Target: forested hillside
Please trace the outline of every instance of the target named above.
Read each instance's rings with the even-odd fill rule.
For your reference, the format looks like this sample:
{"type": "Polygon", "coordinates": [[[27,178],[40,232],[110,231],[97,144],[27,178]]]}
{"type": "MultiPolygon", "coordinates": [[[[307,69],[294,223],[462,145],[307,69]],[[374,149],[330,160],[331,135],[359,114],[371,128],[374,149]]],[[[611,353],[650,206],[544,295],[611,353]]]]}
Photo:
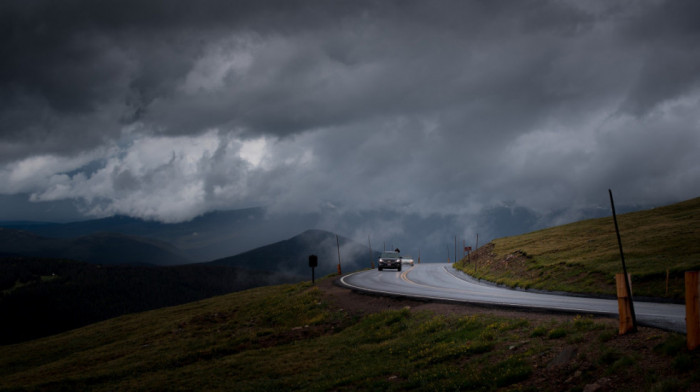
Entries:
{"type": "Polygon", "coordinates": [[[125,314],[185,303],[249,288],[278,283],[296,281],[300,278],[280,273],[269,273],[228,266],[190,265],[167,267],[127,266],[104,266],[66,260],[10,257],[0,259],[0,312],[4,321],[0,324],[0,344],[7,344],[52,334],[125,314]]]}

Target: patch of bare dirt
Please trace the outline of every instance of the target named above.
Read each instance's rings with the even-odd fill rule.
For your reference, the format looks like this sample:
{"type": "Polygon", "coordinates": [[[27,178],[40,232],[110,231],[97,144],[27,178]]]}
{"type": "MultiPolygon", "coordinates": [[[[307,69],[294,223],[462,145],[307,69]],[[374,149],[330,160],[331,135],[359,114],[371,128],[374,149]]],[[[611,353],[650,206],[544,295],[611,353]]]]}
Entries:
{"type": "Polygon", "coordinates": [[[490,243],[483,246],[473,253],[468,259],[461,262],[466,271],[478,271],[480,276],[494,277],[498,277],[506,281],[517,282],[538,281],[541,277],[542,271],[538,269],[531,269],[532,265],[531,258],[527,253],[521,250],[516,251],[503,257],[499,257],[493,252],[494,248],[494,244],[490,243]]]}

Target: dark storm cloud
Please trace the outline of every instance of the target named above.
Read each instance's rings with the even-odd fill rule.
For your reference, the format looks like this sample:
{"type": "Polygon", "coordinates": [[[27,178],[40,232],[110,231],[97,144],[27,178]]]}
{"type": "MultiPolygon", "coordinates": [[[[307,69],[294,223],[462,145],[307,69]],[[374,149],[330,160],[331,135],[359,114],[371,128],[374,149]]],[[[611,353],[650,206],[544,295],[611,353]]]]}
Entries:
{"type": "Polygon", "coordinates": [[[637,20],[623,27],[620,32],[629,45],[639,46],[641,54],[637,61],[641,69],[625,103],[624,108],[637,115],[642,115],[661,102],[681,96],[690,91],[697,89],[700,81],[700,47],[694,43],[700,39],[700,24],[697,19],[700,15],[700,3],[689,1],[672,2],[661,2],[645,10],[637,20]]]}
{"type": "Polygon", "coordinates": [[[185,220],[210,210],[265,205],[272,211],[333,212],[332,217],[371,216],[375,210],[397,222],[400,216],[449,219],[452,228],[487,219],[482,211],[492,211],[542,225],[574,218],[604,202],[610,186],[631,203],[650,205],[693,197],[700,193],[699,131],[700,71],[700,6],[693,1],[596,2],[534,1],[286,1],[272,2],[250,1],[33,1],[0,3],[0,175],[6,195],[27,194],[35,201],[77,200],[84,214],[103,215],[119,213],[168,221],[185,220]]]}
{"type": "MultiPolygon", "coordinates": [[[[260,35],[296,31],[304,20],[304,26],[314,25],[305,17],[315,9],[312,3],[281,2],[264,7],[255,7],[256,2],[199,2],[196,7],[189,2],[139,2],[31,1],[27,2],[5,2],[1,5],[2,31],[0,44],[3,59],[0,68],[2,139],[24,141],[50,152],[63,152],[62,147],[70,152],[101,142],[102,136],[115,137],[123,124],[140,119],[155,100],[171,97],[177,84],[185,77],[207,43],[224,34],[234,34],[240,31],[254,31],[260,35]],[[55,138],[72,138],[63,146],[58,146],[55,138]],[[80,134],[88,137],[73,138],[80,134]],[[90,136],[97,132],[101,137],[90,136]]],[[[182,132],[200,132],[201,120],[182,132]]],[[[168,128],[176,128],[165,119],[151,119],[157,128],[163,120],[168,128]]],[[[4,150],[6,159],[20,155],[4,150]]]]}
{"type": "MultiPolygon", "coordinates": [[[[436,7],[422,2],[391,3],[387,2],[203,2],[194,7],[190,2],[52,2],[4,3],[2,87],[4,92],[3,135],[13,138],[48,139],[77,132],[115,135],[125,122],[141,120],[164,132],[190,133],[214,126],[241,127],[252,133],[264,132],[281,135],[373,116],[402,115],[409,112],[429,113],[449,105],[461,105],[487,93],[494,99],[530,88],[520,76],[543,64],[536,48],[516,47],[520,73],[506,68],[476,79],[484,70],[472,59],[481,46],[502,44],[501,39],[542,30],[566,33],[587,21],[581,12],[537,2],[520,2],[499,7],[483,2],[449,2],[436,7]],[[176,90],[208,48],[226,44],[225,37],[243,36],[228,44],[257,55],[253,68],[240,78],[230,75],[220,81],[233,88],[223,93],[223,98],[210,94],[184,94],[176,90]],[[98,130],[89,130],[92,121],[98,130]]],[[[88,145],[101,142],[96,136],[83,139],[88,145]]]]}

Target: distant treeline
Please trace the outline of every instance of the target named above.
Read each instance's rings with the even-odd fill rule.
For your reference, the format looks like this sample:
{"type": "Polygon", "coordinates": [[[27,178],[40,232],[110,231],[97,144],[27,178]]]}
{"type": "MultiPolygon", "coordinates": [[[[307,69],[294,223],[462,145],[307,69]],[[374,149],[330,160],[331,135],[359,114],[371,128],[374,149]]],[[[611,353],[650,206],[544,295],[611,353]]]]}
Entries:
{"type": "Polygon", "coordinates": [[[105,266],[66,260],[11,257],[0,258],[0,312],[3,320],[0,324],[0,344],[11,344],[57,333],[121,315],[185,303],[254,287],[301,280],[297,277],[226,266],[202,265],[193,264],[169,267],[134,266],[105,266]]]}

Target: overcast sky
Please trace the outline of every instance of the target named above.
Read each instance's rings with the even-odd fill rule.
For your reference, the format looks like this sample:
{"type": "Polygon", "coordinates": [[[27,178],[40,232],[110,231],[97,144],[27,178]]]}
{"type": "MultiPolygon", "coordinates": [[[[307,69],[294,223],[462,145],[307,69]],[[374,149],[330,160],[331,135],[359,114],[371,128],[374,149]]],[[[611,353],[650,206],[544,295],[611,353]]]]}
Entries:
{"type": "Polygon", "coordinates": [[[540,213],[563,209],[574,219],[578,211],[607,205],[607,188],[614,190],[617,203],[661,205],[700,196],[700,2],[696,1],[257,1],[92,1],[1,1],[0,6],[0,190],[5,207],[0,209],[0,219],[36,216],[36,212],[76,210],[82,218],[122,214],[167,222],[185,221],[208,211],[265,205],[271,211],[369,213],[377,211],[424,216],[473,215],[498,205],[518,206],[540,213]]]}

